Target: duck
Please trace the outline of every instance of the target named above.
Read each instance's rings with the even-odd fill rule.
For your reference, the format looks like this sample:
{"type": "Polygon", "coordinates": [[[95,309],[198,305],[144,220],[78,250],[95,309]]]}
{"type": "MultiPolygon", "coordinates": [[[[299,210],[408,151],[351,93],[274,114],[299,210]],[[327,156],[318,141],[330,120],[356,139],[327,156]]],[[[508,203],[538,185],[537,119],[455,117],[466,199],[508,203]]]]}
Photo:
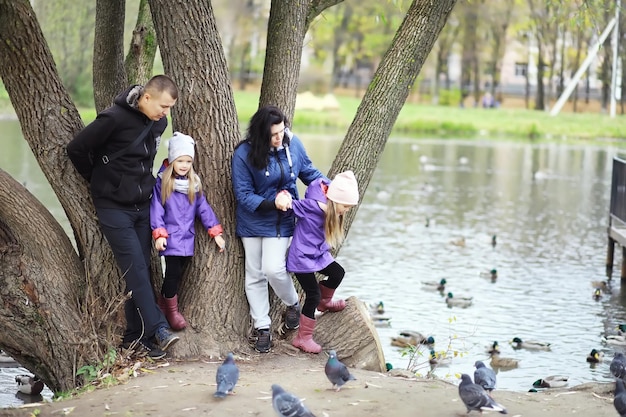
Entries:
{"type": "Polygon", "coordinates": [[[429,336],[427,337],[420,333],[415,331],[407,330],[399,332],[399,336],[391,338],[391,345],[393,346],[405,348],[410,346],[427,345],[434,345],[435,341],[434,336],[429,336]]]}
{"type": "Polygon", "coordinates": [[[626,334],[614,334],[612,335],[606,335],[601,338],[602,342],[603,342],[609,345],[616,346],[626,346],[626,334]]]}
{"type": "Polygon", "coordinates": [[[606,281],[600,281],[594,280],[596,281],[591,281],[591,285],[593,289],[598,289],[604,292],[609,293],[611,292],[610,285],[610,283],[606,281]]]}
{"type": "Polygon", "coordinates": [[[497,237],[494,233],[494,235],[492,235],[491,242],[491,243],[494,248],[497,244],[497,237]]]}
{"type": "Polygon", "coordinates": [[[450,244],[460,247],[465,247],[466,244],[465,237],[460,237],[460,238],[450,241],[450,244]]]}
{"type": "Polygon", "coordinates": [[[451,364],[452,360],[452,356],[445,353],[437,353],[434,349],[430,349],[429,354],[429,362],[431,365],[444,366],[451,364]]]}
{"type": "Polygon", "coordinates": [[[536,341],[528,340],[530,341],[523,341],[518,337],[514,337],[511,342],[513,344],[513,348],[516,349],[540,350],[550,350],[551,343],[536,341]]]}
{"type": "Polygon", "coordinates": [[[26,375],[18,375],[14,378],[18,386],[18,391],[21,393],[31,395],[39,395],[42,391],[44,387],[44,383],[36,376],[26,375]]]}
{"type": "Polygon", "coordinates": [[[500,350],[498,341],[494,341],[491,345],[487,345],[486,348],[486,352],[490,354],[494,353],[500,353],[500,350]]]}
{"type": "Polygon", "coordinates": [[[447,283],[446,279],[442,278],[439,282],[435,281],[422,282],[423,287],[425,290],[434,291],[439,291],[441,292],[445,290],[445,286],[447,283]]]}
{"type": "Polygon", "coordinates": [[[511,358],[503,357],[500,356],[500,352],[495,352],[490,354],[491,360],[490,362],[491,368],[498,368],[511,369],[519,367],[519,360],[511,358]]]}
{"type": "Polygon", "coordinates": [[[599,351],[595,349],[592,349],[589,355],[587,356],[586,361],[590,363],[598,363],[602,362],[604,354],[604,353],[599,351]]]}
{"type": "Polygon", "coordinates": [[[383,301],[379,301],[378,303],[369,305],[370,314],[373,315],[381,315],[385,313],[385,309],[383,301]]]}
{"type": "Polygon", "coordinates": [[[488,271],[481,271],[479,274],[480,277],[491,279],[493,281],[497,280],[498,276],[497,268],[496,270],[495,268],[488,271]]]}
{"type": "Polygon", "coordinates": [[[569,376],[553,375],[554,376],[549,376],[542,379],[538,379],[533,383],[533,387],[538,388],[558,388],[565,387],[568,383],[569,376]]]}
{"type": "Polygon", "coordinates": [[[454,297],[453,293],[452,292],[448,292],[445,300],[448,307],[456,306],[457,307],[464,308],[469,307],[472,303],[472,297],[454,297]]]}
{"type": "Polygon", "coordinates": [[[592,298],[597,301],[601,299],[602,297],[602,290],[599,288],[595,288],[593,293],[592,298]]]}

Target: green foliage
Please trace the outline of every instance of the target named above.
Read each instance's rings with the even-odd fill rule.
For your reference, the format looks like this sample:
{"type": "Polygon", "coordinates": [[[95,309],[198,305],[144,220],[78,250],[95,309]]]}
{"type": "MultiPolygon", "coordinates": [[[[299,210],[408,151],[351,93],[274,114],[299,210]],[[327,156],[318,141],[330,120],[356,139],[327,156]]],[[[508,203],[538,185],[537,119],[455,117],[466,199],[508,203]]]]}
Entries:
{"type": "MultiPolygon", "coordinates": [[[[85,365],[79,368],[76,374],[77,376],[82,377],[84,381],[88,384],[102,377],[104,372],[108,373],[113,366],[116,362],[118,357],[118,353],[117,350],[111,347],[107,352],[103,358],[102,362],[95,365],[85,365]]],[[[104,379],[108,382],[111,382],[106,378],[110,378],[110,375],[104,375],[104,379]]]]}
{"type": "Polygon", "coordinates": [[[439,105],[444,106],[458,106],[461,100],[461,90],[458,88],[448,90],[444,89],[439,89],[439,105]]]}

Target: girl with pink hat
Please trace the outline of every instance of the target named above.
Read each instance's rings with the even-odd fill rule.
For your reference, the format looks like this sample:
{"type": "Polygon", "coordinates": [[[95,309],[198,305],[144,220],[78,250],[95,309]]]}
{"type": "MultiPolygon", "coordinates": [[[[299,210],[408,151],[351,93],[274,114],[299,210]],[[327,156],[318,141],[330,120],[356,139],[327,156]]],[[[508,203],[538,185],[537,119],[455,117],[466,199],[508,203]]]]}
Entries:
{"type": "Polygon", "coordinates": [[[343,221],[345,212],[359,203],[359,193],[357,181],[352,171],[346,171],[336,175],[331,182],[324,178],[317,179],[308,186],[303,200],[291,200],[289,193],[280,193],[276,198],[276,205],[286,204],[293,212],[297,219],[292,241],[289,248],[287,259],[287,270],[294,273],[305,293],[305,301],[301,311],[300,324],[297,336],[292,340],[292,345],[306,352],[319,353],[323,348],[312,339],[316,321],[314,314],[316,309],[321,312],[329,311],[334,312],[343,310],[346,304],[344,300],[332,300],[335,291],[342,281],[345,274],[343,267],[334,259],[330,252],[331,248],[337,248],[344,239],[343,221]],[[328,277],[318,283],[315,276],[316,272],[328,277]]]}

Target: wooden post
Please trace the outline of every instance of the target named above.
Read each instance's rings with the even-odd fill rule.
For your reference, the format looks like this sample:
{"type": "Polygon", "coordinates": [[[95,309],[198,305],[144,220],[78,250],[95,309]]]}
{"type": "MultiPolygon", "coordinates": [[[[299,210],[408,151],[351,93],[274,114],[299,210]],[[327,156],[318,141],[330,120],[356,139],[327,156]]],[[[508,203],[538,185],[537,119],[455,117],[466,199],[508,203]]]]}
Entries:
{"type": "Polygon", "coordinates": [[[609,236],[608,241],[607,253],[606,264],[606,274],[609,279],[611,279],[614,262],[614,258],[615,240],[609,236]]]}
{"type": "Polygon", "coordinates": [[[622,281],[626,281],[626,247],[622,246],[622,258],[621,275],[621,279],[622,281]]]}

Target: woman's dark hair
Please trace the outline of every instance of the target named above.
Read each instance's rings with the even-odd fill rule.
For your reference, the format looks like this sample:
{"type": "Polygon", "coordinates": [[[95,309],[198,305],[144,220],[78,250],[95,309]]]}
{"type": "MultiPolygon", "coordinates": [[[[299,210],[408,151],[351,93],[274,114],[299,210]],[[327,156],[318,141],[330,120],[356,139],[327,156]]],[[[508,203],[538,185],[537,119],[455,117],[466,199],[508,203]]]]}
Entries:
{"type": "Polygon", "coordinates": [[[250,164],[255,168],[262,169],[268,166],[269,162],[269,155],[271,139],[271,127],[282,122],[288,127],[288,120],[282,111],[276,106],[269,105],[259,109],[251,118],[249,124],[244,141],[249,143],[251,147],[248,157],[250,164]]]}

